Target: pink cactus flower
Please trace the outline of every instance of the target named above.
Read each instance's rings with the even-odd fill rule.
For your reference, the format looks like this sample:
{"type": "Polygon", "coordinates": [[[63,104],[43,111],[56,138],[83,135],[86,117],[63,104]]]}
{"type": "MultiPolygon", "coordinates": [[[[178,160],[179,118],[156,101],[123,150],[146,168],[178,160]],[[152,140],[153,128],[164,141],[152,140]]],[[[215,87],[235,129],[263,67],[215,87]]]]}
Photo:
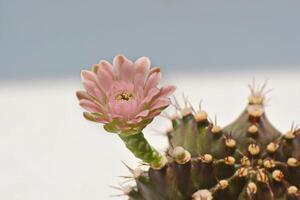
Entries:
{"type": "Polygon", "coordinates": [[[158,85],[161,79],[161,75],[160,68],[156,67],[150,69],[150,60],[146,57],[141,57],[134,62],[121,55],[119,55],[114,58],[112,66],[108,61],[103,60],[98,64],[93,65],[92,71],[83,70],[81,74],[83,84],[86,91],[77,91],[76,95],[78,97],[80,106],[90,112],[84,112],[85,119],[105,124],[104,128],[110,132],[132,134],[140,132],[145,126],[151,122],[154,117],[160,114],[162,110],[166,108],[170,103],[169,97],[175,90],[175,86],[168,86],[159,88],[158,85]]]}

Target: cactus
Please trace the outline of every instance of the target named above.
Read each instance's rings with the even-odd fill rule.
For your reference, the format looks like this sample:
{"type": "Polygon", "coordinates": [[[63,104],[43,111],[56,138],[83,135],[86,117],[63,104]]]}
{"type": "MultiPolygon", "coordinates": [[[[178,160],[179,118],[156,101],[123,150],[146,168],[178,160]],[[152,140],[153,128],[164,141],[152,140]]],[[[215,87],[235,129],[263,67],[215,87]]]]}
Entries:
{"type": "Polygon", "coordinates": [[[248,104],[240,116],[232,123],[222,128],[215,122],[210,121],[207,113],[201,109],[196,111],[187,104],[183,109],[175,101],[176,114],[169,118],[172,124],[172,129],[168,130],[165,134],[169,142],[169,147],[164,154],[160,153],[148,144],[141,131],[145,126],[138,128],[138,132],[131,133],[125,132],[117,132],[124,142],[127,148],[131,151],[149,167],[145,169],[140,167],[133,169],[127,166],[133,175],[125,178],[133,179],[135,183],[133,186],[119,187],[130,200],[207,200],[211,199],[220,200],[286,200],[300,200],[300,129],[296,126],[292,125],[291,129],[284,134],[278,131],[269,121],[265,113],[265,84],[261,87],[253,85],[249,87],[251,92],[248,100],[248,104]]]}

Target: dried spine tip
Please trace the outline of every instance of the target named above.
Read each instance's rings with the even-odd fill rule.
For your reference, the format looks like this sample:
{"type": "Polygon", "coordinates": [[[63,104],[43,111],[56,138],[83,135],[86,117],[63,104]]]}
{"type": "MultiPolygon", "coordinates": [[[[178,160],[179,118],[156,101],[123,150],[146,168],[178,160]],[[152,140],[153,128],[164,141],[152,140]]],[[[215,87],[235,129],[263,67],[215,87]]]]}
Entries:
{"type": "Polygon", "coordinates": [[[249,195],[254,194],[256,194],[257,190],[257,187],[255,183],[253,182],[249,182],[247,186],[247,192],[249,195]]]}
{"type": "Polygon", "coordinates": [[[275,167],[275,163],[274,160],[270,159],[266,159],[268,160],[265,160],[263,164],[264,166],[265,167],[269,169],[275,167]]]}
{"type": "Polygon", "coordinates": [[[272,173],[272,178],[277,181],[279,182],[283,180],[284,178],[284,173],[283,175],[282,171],[278,170],[274,170],[272,173]]]}
{"type": "Polygon", "coordinates": [[[218,188],[222,190],[226,188],[228,185],[229,184],[227,180],[220,180],[218,183],[218,188]]]}
{"type": "Polygon", "coordinates": [[[249,104],[254,104],[263,105],[264,97],[261,95],[251,95],[250,97],[249,95],[248,101],[249,99],[249,104]]]}
{"type": "Polygon", "coordinates": [[[267,150],[269,153],[273,153],[278,149],[279,145],[276,143],[272,142],[267,145],[267,150]]]}
{"type": "Polygon", "coordinates": [[[236,141],[234,139],[230,138],[226,138],[225,143],[227,147],[232,148],[236,146],[236,141]]]}
{"type": "Polygon", "coordinates": [[[287,162],[288,166],[293,167],[298,167],[300,165],[299,161],[295,158],[292,157],[288,159],[287,162]]]}
{"type": "Polygon", "coordinates": [[[250,166],[250,161],[248,157],[247,156],[243,156],[240,161],[243,166],[250,166]]]}
{"type": "Polygon", "coordinates": [[[248,169],[246,168],[242,167],[240,168],[236,171],[236,175],[238,175],[240,177],[244,177],[248,175],[248,169]]]}
{"type": "Polygon", "coordinates": [[[208,116],[206,112],[204,111],[200,111],[196,113],[194,117],[197,122],[201,122],[206,121],[208,116]]]}
{"type": "Polygon", "coordinates": [[[264,183],[267,183],[268,181],[268,177],[263,169],[258,169],[256,173],[256,177],[257,181],[264,183]]]}
{"type": "Polygon", "coordinates": [[[252,125],[248,128],[248,132],[252,134],[256,134],[258,130],[258,127],[256,125],[252,125]]]}
{"type": "Polygon", "coordinates": [[[285,135],[284,135],[286,139],[294,139],[295,137],[295,132],[293,131],[288,131],[288,133],[287,131],[285,135]]]}
{"type": "Polygon", "coordinates": [[[224,163],[228,165],[234,165],[235,163],[235,158],[231,156],[226,157],[224,159],[224,163]]]}
{"type": "Polygon", "coordinates": [[[192,195],[193,200],[212,200],[213,198],[212,194],[209,190],[205,189],[200,189],[202,190],[199,190],[192,195]]]}
{"type": "Polygon", "coordinates": [[[217,125],[213,125],[212,129],[211,130],[212,133],[216,134],[221,132],[221,127],[217,125]]]}
{"type": "Polygon", "coordinates": [[[181,112],[183,117],[187,116],[192,114],[192,110],[193,111],[191,107],[186,107],[182,109],[181,112]]]}
{"type": "Polygon", "coordinates": [[[288,186],[287,192],[288,190],[288,194],[294,195],[295,194],[298,192],[298,188],[295,186],[290,186],[289,188],[288,186]]]}
{"type": "Polygon", "coordinates": [[[258,145],[253,143],[254,144],[250,144],[248,147],[248,150],[251,155],[255,155],[259,154],[260,150],[259,146],[258,145]]]}
{"type": "Polygon", "coordinates": [[[264,110],[263,106],[259,105],[249,105],[247,108],[248,114],[253,117],[257,117],[255,118],[262,116],[263,112],[264,114],[264,110]]]}
{"type": "Polygon", "coordinates": [[[174,148],[173,152],[173,156],[175,160],[178,164],[184,164],[188,162],[188,160],[189,162],[191,158],[191,154],[182,147],[180,146],[178,146],[174,148]]]}

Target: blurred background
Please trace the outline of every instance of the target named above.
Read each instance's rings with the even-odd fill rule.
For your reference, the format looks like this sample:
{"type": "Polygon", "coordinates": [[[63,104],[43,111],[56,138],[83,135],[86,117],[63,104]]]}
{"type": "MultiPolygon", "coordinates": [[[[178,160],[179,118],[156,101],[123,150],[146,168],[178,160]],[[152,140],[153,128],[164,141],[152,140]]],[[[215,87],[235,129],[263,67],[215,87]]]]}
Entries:
{"type": "MultiPolygon", "coordinates": [[[[211,117],[217,116],[220,125],[225,125],[235,118],[244,107],[248,93],[247,84],[255,77],[259,83],[269,79],[269,87],[274,88],[267,108],[268,116],[279,130],[284,131],[288,129],[293,121],[300,122],[299,112],[300,108],[300,25],[299,1],[255,0],[247,2],[243,1],[161,0],[119,0],[89,0],[83,1],[59,0],[0,0],[0,178],[0,199],[12,200],[95,199],[112,199],[108,196],[122,193],[112,189],[108,185],[117,185],[124,181],[117,176],[129,174],[121,160],[133,167],[139,162],[125,148],[117,136],[105,133],[99,125],[88,122],[82,118],[82,112],[74,95],[75,91],[82,88],[79,74],[82,69],[89,69],[92,63],[96,63],[101,59],[112,61],[114,55],[121,53],[134,60],[142,56],[149,56],[154,66],[161,66],[164,77],[164,83],[175,84],[178,88],[176,95],[180,98],[183,91],[195,107],[203,99],[203,108],[208,111],[211,117]]],[[[166,119],[159,117],[146,129],[146,135],[154,146],[161,150],[165,149],[166,139],[156,133],[167,129],[170,125],[166,119]]],[[[170,113],[175,112],[169,108],[170,113]]]]}

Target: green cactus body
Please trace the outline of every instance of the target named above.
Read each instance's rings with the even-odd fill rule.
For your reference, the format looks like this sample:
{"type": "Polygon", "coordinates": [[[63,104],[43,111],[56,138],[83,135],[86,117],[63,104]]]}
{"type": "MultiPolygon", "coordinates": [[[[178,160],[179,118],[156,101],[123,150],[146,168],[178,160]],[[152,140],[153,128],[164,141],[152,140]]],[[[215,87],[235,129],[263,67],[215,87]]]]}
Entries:
{"type": "MultiPolygon", "coordinates": [[[[265,115],[263,102],[264,98],[263,89],[257,91],[252,88],[252,92],[247,107],[234,122],[222,129],[214,123],[209,121],[205,112],[201,111],[195,113],[187,107],[178,117],[172,118],[173,129],[166,133],[170,146],[167,152],[168,163],[160,169],[150,168],[134,176],[136,184],[126,194],[132,200],[206,200],[210,199],[223,200],[300,200],[300,189],[300,129],[293,128],[285,134],[282,134],[272,126],[265,115]]],[[[133,145],[129,149],[136,148],[134,143],[129,142],[129,137],[121,137],[125,143],[133,145]]],[[[147,161],[148,157],[140,152],[134,152],[147,161]]],[[[142,141],[143,135],[130,136],[130,137],[139,137],[142,141]]]]}

